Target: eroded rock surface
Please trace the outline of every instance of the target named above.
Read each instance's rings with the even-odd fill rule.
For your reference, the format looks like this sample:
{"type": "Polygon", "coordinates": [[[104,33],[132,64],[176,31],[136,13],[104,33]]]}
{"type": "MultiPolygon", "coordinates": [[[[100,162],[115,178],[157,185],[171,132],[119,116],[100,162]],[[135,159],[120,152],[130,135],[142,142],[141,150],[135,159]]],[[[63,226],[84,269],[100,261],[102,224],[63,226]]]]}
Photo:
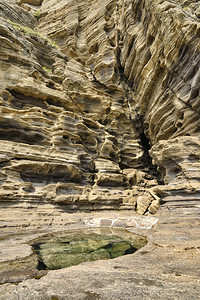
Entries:
{"type": "Polygon", "coordinates": [[[135,209],[140,213],[150,212],[155,213],[159,206],[159,197],[172,185],[177,187],[173,190],[178,192],[177,185],[193,196],[199,189],[199,60],[199,32],[198,5],[190,4],[153,1],[151,5],[145,1],[58,1],[46,0],[42,1],[23,1],[7,3],[0,2],[1,22],[1,117],[0,123],[1,153],[1,207],[7,207],[7,203],[17,204],[38,202],[60,204],[67,210],[135,209]]]}
{"type": "Polygon", "coordinates": [[[1,241],[1,252],[9,253],[9,248],[5,246],[5,242],[12,244],[12,249],[18,250],[12,253],[12,260],[1,263],[1,282],[11,282],[0,286],[0,300],[11,299],[15,300],[24,299],[32,300],[49,299],[69,300],[74,299],[99,299],[103,300],[118,299],[135,300],[146,299],[171,299],[180,298],[184,300],[191,299],[199,299],[200,277],[199,263],[200,255],[199,220],[194,210],[186,207],[171,209],[165,204],[159,210],[156,216],[140,216],[133,212],[114,211],[110,212],[95,212],[90,216],[86,213],[65,214],[66,220],[65,226],[61,227],[46,225],[41,226],[34,235],[30,227],[25,228],[16,235],[10,232],[10,236],[4,236],[5,241],[1,241]],[[56,230],[65,230],[75,228],[80,228],[79,220],[83,221],[81,227],[83,231],[89,226],[103,236],[106,229],[98,226],[109,226],[124,227],[130,231],[147,237],[148,244],[139,250],[135,254],[131,254],[109,260],[101,260],[83,263],[77,266],[51,271],[36,271],[37,262],[33,260],[33,255],[25,257],[26,253],[23,244],[30,246],[37,237],[49,234],[56,230]],[[13,261],[17,254],[18,258],[13,261]],[[7,267],[7,271],[2,272],[7,267]]]}
{"type": "MultiPolygon", "coordinates": [[[[155,214],[161,204],[170,213],[174,211],[184,209],[184,216],[191,211],[195,219],[199,213],[200,188],[199,91],[200,13],[198,1],[179,1],[115,0],[68,0],[10,0],[0,2],[0,140],[0,223],[3,239],[13,230],[20,231],[25,227],[35,231],[43,226],[57,229],[62,228],[69,222],[67,213],[84,211],[89,212],[112,210],[136,211],[141,214],[155,214]]],[[[9,249],[9,258],[13,257],[12,245],[4,241],[9,249]]],[[[23,243],[25,256],[30,254],[30,248],[23,243]]],[[[193,245],[196,254],[197,246],[193,245]]]]}

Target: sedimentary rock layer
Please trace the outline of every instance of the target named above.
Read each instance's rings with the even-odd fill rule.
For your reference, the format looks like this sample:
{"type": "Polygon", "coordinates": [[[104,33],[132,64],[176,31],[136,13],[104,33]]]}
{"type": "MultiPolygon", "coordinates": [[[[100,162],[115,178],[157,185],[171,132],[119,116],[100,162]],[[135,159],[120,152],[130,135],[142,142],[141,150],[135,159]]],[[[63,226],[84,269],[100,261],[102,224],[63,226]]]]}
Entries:
{"type": "Polygon", "coordinates": [[[158,208],[159,198],[172,199],[181,192],[196,207],[199,190],[199,155],[199,51],[200,15],[197,1],[166,2],[155,0],[129,1],[99,0],[57,1],[53,0],[33,1],[0,1],[1,62],[0,123],[0,179],[1,183],[0,198],[1,207],[7,209],[13,205],[31,207],[43,203],[48,203],[68,211],[111,209],[135,209],[140,213],[150,212],[155,213],[158,208]]]}

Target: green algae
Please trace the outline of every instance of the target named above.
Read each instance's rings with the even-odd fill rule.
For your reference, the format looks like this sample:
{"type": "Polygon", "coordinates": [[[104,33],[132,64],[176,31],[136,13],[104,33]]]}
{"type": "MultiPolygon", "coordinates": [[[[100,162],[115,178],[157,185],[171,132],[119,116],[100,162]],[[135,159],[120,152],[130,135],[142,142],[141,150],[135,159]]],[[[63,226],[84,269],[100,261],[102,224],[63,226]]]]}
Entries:
{"type": "Polygon", "coordinates": [[[54,44],[56,43],[54,42],[50,39],[41,35],[41,34],[29,27],[24,26],[18,23],[12,22],[12,21],[8,19],[7,21],[18,31],[22,32],[25,35],[30,36],[34,36],[39,38],[44,41],[48,42],[51,46],[52,47],[57,49],[58,50],[59,50],[58,45],[54,44]]]}
{"type": "MultiPolygon", "coordinates": [[[[127,230],[121,229],[98,228],[96,229],[79,229],[56,233],[46,234],[29,242],[32,247],[33,252],[30,256],[18,258],[10,261],[5,261],[0,263],[0,285],[8,282],[16,284],[29,278],[33,278],[38,279],[45,275],[50,270],[59,269],[82,263],[88,261],[103,260],[112,259],[119,256],[133,253],[142,247],[146,245],[147,241],[144,237],[133,234],[127,230]]],[[[6,237],[2,236],[0,237],[3,239],[6,237]]]]}
{"type": "Polygon", "coordinates": [[[73,265],[77,265],[83,262],[103,259],[104,260],[115,258],[124,255],[133,253],[148,243],[145,238],[131,233],[124,230],[113,230],[109,232],[101,234],[91,230],[86,231],[82,230],[67,233],[63,236],[39,239],[36,243],[32,244],[34,250],[38,257],[38,270],[50,270],[59,269],[72,266],[73,265]]]}

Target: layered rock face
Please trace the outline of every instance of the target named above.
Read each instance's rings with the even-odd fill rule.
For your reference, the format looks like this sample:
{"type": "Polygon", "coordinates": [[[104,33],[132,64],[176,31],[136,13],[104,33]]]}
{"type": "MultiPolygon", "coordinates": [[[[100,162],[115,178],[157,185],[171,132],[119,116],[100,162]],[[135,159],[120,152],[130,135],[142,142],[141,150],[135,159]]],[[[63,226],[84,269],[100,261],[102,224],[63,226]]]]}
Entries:
{"type": "Polygon", "coordinates": [[[0,199],[1,207],[9,210],[11,206],[22,208],[36,208],[42,205],[51,204],[51,208],[64,211],[118,209],[135,209],[140,213],[155,213],[159,205],[159,197],[171,205],[185,205],[198,207],[200,168],[199,113],[199,89],[200,81],[199,60],[200,14],[198,1],[187,1],[165,2],[156,0],[150,1],[83,0],[73,1],[55,0],[31,1],[10,1],[0,1],[1,31],[1,73],[0,159],[1,163],[0,178],[1,182],[0,199]]]}
{"type": "MultiPolygon", "coordinates": [[[[168,1],[150,0],[0,0],[0,216],[0,299],[48,299],[115,299],[198,299],[200,247],[199,240],[200,161],[199,120],[199,61],[200,13],[198,1],[186,0],[168,1]],[[148,241],[147,245],[135,253],[105,261],[88,262],[59,270],[41,270],[41,252],[36,258],[36,251],[41,247],[38,243],[42,239],[68,231],[92,229],[98,234],[104,234],[105,227],[109,227],[111,234],[116,227],[125,230],[128,236],[133,233],[145,236],[148,241]]],[[[68,240],[58,246],[66,253],[68,240]]]]}

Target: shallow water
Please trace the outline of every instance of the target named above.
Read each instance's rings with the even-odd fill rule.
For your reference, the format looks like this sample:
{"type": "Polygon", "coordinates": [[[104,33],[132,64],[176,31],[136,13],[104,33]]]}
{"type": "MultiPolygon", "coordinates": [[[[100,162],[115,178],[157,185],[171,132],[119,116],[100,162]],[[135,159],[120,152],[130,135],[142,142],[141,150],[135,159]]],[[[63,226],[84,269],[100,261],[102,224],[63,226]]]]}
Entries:
{"type": "Polygon", "coordinates": [[[38,258],[38,263],[37,270],[50,270],[59,269],[82,263],[82,262],[91,261],[102,259],[111,259],[120,256],[133,253],[145,245],[146,245],[147,241],[144,237],[137,235],[123,229],[109,229],[104,228],[100,229],[86,229],[88,230],[81,229],[53,235],[50,237],[41,238],[34,242],[32,246],[38,258]]]}

